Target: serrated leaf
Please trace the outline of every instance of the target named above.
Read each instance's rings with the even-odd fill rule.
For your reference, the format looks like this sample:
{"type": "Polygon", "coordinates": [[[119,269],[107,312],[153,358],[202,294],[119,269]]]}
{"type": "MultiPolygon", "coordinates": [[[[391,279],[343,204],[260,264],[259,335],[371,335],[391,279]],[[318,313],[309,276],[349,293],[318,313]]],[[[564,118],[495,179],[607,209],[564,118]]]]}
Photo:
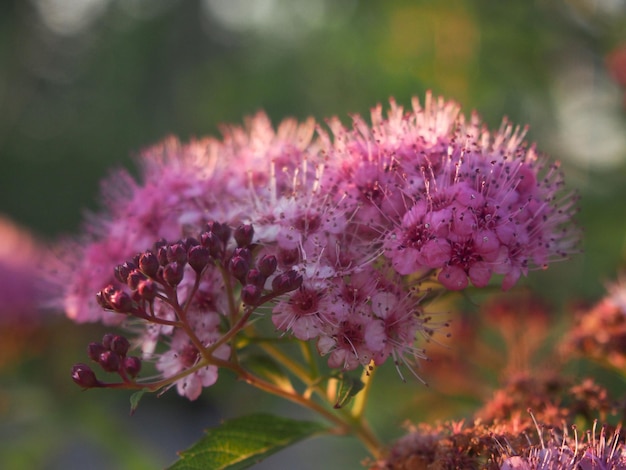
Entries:
{"type": "Polygon", "coordinates": [[[171,466],[168,470],[237,470],[247,468],[286,447],[310,436],[324,432],[328,428],[320,423],[294,420],[267,414],[254,414],[226,421],[218,427],[208,430],[205,436],[190,448],[180,453],[180,460],[171,466]]]}
{"type": "Polygon", "coordinates": [[[146,392],[146,390],[141,390],[137,392],[136,392],[131,395],[130,400],[131,405],[130,414],[133,415],[137,408],[142,397],[146,392]]]}
{"type": "Polygon", "coordinates": [[[334,407],[336,409],[341,408],[347,404],[352,398],[364,388],[364,383],[358,378],[343,374],[336,379],[339,380],[339,387],[336,396],[336,401],[334,407]]]}

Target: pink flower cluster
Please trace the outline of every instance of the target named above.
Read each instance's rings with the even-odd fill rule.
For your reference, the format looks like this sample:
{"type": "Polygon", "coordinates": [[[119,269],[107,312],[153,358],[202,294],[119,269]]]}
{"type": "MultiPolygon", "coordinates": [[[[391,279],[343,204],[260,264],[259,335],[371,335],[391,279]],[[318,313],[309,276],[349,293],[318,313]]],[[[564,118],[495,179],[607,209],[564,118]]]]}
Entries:
{"type": "MultiPolygon", "coordinates": [[[[262,112],[248,120],[245,127],[225,127],[222,140],[209,138],[184,145],[172,138],[143,152],[141,184],[124,172],[116,173],[104,183],[106,214],[91,217],[86,240],[68,247],[64,261],[70,267],[61,274],[66,314],[77,321],[122,322],[126,317],[110,311],[104,313],[93,295],[105,286],[120,286],[111,268],[152,247],[155,241],[163,238],[172,243],[200,234],[208,222],[217,221],[230,229],[251,226],[250,257],[229,268],[230,281],[209,268],[203,272],[199,287],[206,301],[188,319],[206,347],[220,337],[220,318],[233,317],[231,284],[241,286],[237,302],[244,304],[252,265],[265,257],[277,260],[277,273],[296,272],[303,282],[295,289],[270,299],[271,320],[278,331],[315,344],[332,368],[349,369],[383,363],[391,356],[398,363],[411,363],[424,352],[414,346],[417,335],[429,336],[433,331],[419,305],[422,294],[417,280],[435,276],[445,289],[459,290],[471,283],[478,288],[489,284],[494,274],[503,275],[502,288],[507,289],[530,270],[566,256],[573,251],[577,236],[570,223],[575,207],[575,198],[562,192],[562,175],[522,141],[524,132],[505,124],[493,134],[482,128],[476,114],[466,121],[456,104],[428,94],[423,107],[416,98],[409,112],[393,102],[386,118],[380,106],[373,110],[371,126],[357,115],[349,129],[335,119],[328,120],[329,133],[311,120],[301,124],[287,119],[275,130],[262,112]]],[[[156,363],[165,376],[177,374],[187,366],[184,359],[190,345],[176,324],[176,315],[166,308],[154,314],[172,325],[147,323],[140,340],[145,355],[153,354],[157,342],[167,339],[170,349],[156,363]]],[[[193,276],[182,276],[177,288],[182,299],[197,286],[193,276]]],[[[223,249],[233,257],[241,257],[232,238],[223,249]]],[[[273,278],[266,276],[258,288],[268,294],[273,278]]],[[[211,371],[200,383],[210,386],[215,377],[211,371]]],[[[196,398],[199,386],[194,386],[189,398],[196,398]]]]}

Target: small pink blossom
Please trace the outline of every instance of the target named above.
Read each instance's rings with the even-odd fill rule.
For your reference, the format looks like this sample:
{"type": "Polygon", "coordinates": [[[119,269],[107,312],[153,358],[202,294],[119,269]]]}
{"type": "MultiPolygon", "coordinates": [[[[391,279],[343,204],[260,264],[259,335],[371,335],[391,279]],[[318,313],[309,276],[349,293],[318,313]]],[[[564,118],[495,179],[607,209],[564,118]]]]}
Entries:
{"type": "Polygon", "coordinates": [[[325,324],[328,320],[329,313],[333,308],[334,297],[328,291],[329,287],[327,283],[320,282],[313,284],[306,281],[301,287],[289,295],[287,299],[279,301],[273,309],[272,320],[276,328],[280,331],[291,331],[296,338],[306,341],[315,338],[320,335],[325,324]]]}
{"type": "MultiPolygon", "coordinates": [[[[191,343],[185,333],[179,330],[174,335],[171,342],[170,349],[161,355],[156,365],[157,369],[163,373],[164,378],[169,378],[196,365],[201,358],[197,348],[191,343]]],[[[191,400],[195,400],[200,396],[203,387],[208,387],[212,385],[217,381],[218,375],[218,367],[214,365],[207,365],[190,374],[186,375],[179,380],[175,382],[179,395],[185,396],[191,400]]],[[[212,354],[217,358],[225,360],[229,357],[230,349],[227,345],[222,345],[212,354]]]]}

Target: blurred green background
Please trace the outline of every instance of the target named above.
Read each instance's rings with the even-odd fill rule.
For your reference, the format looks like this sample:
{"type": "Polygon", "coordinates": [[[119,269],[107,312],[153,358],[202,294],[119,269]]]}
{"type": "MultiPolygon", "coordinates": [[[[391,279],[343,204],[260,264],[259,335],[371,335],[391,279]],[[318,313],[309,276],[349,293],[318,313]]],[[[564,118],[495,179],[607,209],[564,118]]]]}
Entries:
{"type": "MultiPolygon", "coordinates": [[[[491,129],[505,116],[517,124],[530,124],[529,140],[537,142],[539,149],[562,162],[569,188],[576,188],[582,196],[579,224],[584,227],[583,254],[544,272],[534,272],[525,283],[556,305],[601,297],[605,282],[615,277],[626,255],[626,63],[626,10],[625,0],[516,1],[476,0],[425,1],[291,0],[5,0],[0,3],[0,212],[47,241],[79,231],[85,210],[99,210],[99,182],[115,166],[135,170],[132,154],[172,133],[185,139],[219,132],[220,123],[240,123],[245,116],[264,108],[276,124],[285,116],[324,118],[337,114],[347,123],[351,113],[363,113],[392,96],[408,107],[412,96],[422,97],[428,89],[461,103],[466,114],[476,109],[491,129]]],[[[282,406],[226,379],[192,405],[170,393],[160,399],[146,398],[134,417],[129,418],[126,393],[82,392],[68,379],[71,364],[85,359],[83,347],[103,333],[98,326],[76,326],[60,317],[45,319],[45,328],[33,335],[17,360],[0,368],[0,468],[160,468],[175,459],[175,451],[191,444],[209,424],[248,411],[251,402],[282,411],[282,406]]],[[[353,468],[364,453],[351,440],[319,439],[275,457],[258,468],[287,468],[295,461],[301,469],[318,468],[320,452],[324,452],[325,468],[353,468]]],[[[395,415],[383,407],[371,418],[389,436],[398,435],[397,425],[406,419],[420,420],[420,409],[395,415]]],[[[406,396],[424,392],[418,383],[400,384],[406,396]]]]}

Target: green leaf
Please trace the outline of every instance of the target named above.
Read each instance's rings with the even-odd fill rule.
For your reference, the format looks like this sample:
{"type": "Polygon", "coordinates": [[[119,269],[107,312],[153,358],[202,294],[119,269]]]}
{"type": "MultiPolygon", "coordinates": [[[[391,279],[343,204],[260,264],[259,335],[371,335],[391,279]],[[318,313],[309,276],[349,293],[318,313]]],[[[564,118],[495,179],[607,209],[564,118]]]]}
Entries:
{"type": "Polygon", "coordinates": [[[344,406],[359,392],[364,388],[364,383],[358,378],[342,374],[336,378],[340,381],[336,396],[336,401],[334,407],[336,409],[342,408],[344,406]]]}
{"type": "Polygon", "coordinates": [[[266,414],[254,414],[227,421],[218,427],[208,430],[205,436],[189,449],[180,453],[180,460],[171,466],[168,470],[233,470],[247,468],[282,449],[303,439],[326,431],[328,428],[320,423],[294,420],[266,414]]]}
{"type": "Polygon", "coordinates": [[[130,414],[133,415],[137,408],[139,404],[140,400],[147,390],[141,390],[137,392],[136,392],[131,395],[130,400],[131,405],[130,414]]]}

